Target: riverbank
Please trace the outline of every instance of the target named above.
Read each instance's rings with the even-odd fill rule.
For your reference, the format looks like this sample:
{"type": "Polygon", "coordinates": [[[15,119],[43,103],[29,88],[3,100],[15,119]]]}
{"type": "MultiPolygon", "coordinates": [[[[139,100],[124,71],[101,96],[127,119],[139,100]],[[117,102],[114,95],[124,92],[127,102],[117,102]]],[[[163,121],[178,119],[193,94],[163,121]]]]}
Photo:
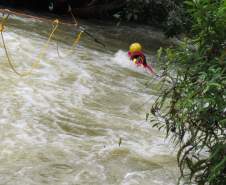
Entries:
{"type": "Polygon", "coordinates": [[[62,20],[60,21],[66,24],[71,25],[73,25],[74,24],[74,20],[72,18],[70,14],[61,14],[61,15],[53,13],[43,10],[38,10],[36,9],[34,10],[26,8],[14,8],[10,6],[4,6],[0,5],[0,12],[3,14],[15,15],[21,17],[27,18],[31,18],[39,20],[46,22],[53,21],[51,20],[57,19],[62,20]]]}

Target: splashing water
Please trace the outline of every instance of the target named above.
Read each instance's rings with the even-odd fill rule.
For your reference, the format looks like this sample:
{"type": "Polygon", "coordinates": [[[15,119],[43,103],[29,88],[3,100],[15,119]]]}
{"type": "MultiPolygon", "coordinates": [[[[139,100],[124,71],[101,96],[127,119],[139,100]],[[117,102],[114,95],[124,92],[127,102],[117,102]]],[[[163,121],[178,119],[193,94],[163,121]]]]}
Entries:
{"type": "MultiPolygon", "coordinates": [[[[24,78],[19,77],[11,71],[6,61],[4,51],[1,46],[0,52],[1,60],[0,67],[1,91],[0,108],[1,115],[0,120],[0,184],[9,185],[76,185],[162,185],[175,185],[177,173],[176,162],[173,148],[164,138],[164,134],[152,128],[150,123],[144,121],[146,113],[158,94],[157,81],[149,88],[145,88],[145,83],[153,78],[144,70],[133,65],[129,60],[125,51],[130,39],[126,40],[125,37],[132,28],[124,27],[120,29],[122,39],[116,39],[119,35],[117,28],[107,25],[101,27],[92,23],[85,23],[86,27],[111,46],[108,50],[104,50],[91,40],[84,36],[80,45],[71,56],[64,56],[70,46],[73,30],[69,28],[62,28],[57,34],[55,39],[60,40],[60,51],[64,57],[59,59],[56,50],[56,42],[52,41],[47,53],[40,65],[31,76],[24,78]],[[121,137],[121,144],[119,148],[119,141],[121,137]]],[[[29,69],[33,60],[45,41],[50,25],[40,22],[28,20],[13,19],[9,23],[5,33],[8,48],[15,65],[19,71],[29,69]]],[[[141,28],[137,37],[141,34],[146,35],[141,28]]],[[[152,39],[145,36],[144,40],[152,39]]],[[[151,35],[155,34],[154,30],[151,35]]]]}
{"type": "Polygon", "coordinates": [[[114,62],[120,67],[126,68],[136,72],[139,73],[146,75],[150,75],[145,68],[141,67],[139,67],[132,62],[130,60],[128,56],[127,52],[125,52],[121,50],[120,50],[114,55],[113,59],[113,63],[114,62]]]}

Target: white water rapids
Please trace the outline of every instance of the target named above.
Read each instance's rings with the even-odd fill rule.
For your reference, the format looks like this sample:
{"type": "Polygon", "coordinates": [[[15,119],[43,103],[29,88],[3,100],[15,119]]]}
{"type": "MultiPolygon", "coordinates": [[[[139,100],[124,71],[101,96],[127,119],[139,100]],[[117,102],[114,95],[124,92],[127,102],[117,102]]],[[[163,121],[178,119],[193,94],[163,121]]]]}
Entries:
{"type": "MultiPolygon", "coordinates": [[[[178,170],[173,146],[164,139],[164,134],[153,128],[151,123],[145,121],[145,116],[158,94],[158,79],[154,80],[153,86],[146,88],[145,83],[154,79],[145,71],[135,67],[128,61],[126,48],[135,39],[145,44],[149,63],[156,50],[164,42],[162,34],[149,28],[133,28],[129,26],[117,28],[111,25],[102,26],[92,23],[84,23],[90,32],[106,43],[107,49],[103,48],[86,36],[82,36],[81,42],[72,55],[66,56],[74,35],[74,28],[61,26],[40,64],[29,77],[19,77],[9,68],[1,41],[0,45],[0,78],[1,82],[0,89],[0,185],[176,185],[178,170]],[[58,40],[60,56],[58,56],[56,48],[56,40],[58,40]],[[121,137],[121,146],[118,145],[121,137]]],[[[51,29],[51,25],[43,22],[39,22],[29,19],[10,18],[4,33],[10,55],[18,71],[25,71],[29,70],[36,56],[47,39],[47,35],[51,29]]]]}

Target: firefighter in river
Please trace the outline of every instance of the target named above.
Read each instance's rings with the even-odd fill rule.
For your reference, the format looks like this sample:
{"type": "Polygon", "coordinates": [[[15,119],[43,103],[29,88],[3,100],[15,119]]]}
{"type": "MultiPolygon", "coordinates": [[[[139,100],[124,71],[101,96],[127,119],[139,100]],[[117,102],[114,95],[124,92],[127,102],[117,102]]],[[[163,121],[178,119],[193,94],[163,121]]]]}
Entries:
{"type": "Polygon", "coordinates": [[[131,61],[139,67],[141,66],[148,70],[151,74],[155,75],[156,74],[154,68],[149,64],[147,64],[146,58],[143,52],[142,51],[142,47],[140,43],[135,43],[131,44],[129,49],[128,56],[129,56],[131,61]]]}

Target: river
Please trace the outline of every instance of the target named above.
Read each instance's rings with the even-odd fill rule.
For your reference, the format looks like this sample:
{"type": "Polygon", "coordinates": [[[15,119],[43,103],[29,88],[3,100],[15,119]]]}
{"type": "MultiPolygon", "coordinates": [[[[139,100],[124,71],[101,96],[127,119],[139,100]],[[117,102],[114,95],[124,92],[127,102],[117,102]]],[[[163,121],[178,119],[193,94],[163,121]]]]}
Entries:
{"type": "MultiPolygon", "coordinates": [[[[147,26],[128,25],[117,28],[113,23],[89,22],[83,21],[82,23],[90,33],[106,44],[105,49],[86,35],[82,35],[81,41],[72,54],[68,56],[67,54],[76,31],[73,26],[61,25],[57,31],[38,67],[28,77],[20,77],[11,70],[7,61],[2,42],[0,42],[0,78],[1,82],[0,89],[1,96],[0,101],[0,185],[147,185],[176,185],[178,173],[174,146],[165,140],[165,134],[153,128],[151,123],[145,121],[145,115],[150,109],[151,105],[159,94],[158,86],[158,80],[143,70],[137,68],[128,60],[127,49],[130,43],[136,40],[142,42],[149,62],[154,60],[154,54],[159,47],[164,45],[166,41],[162,33],[147,26]],[[145,86],[150,80],[154,81],[149,87],[145,86]],[[57,52],[57,42],[60,55],[60,58],[57,52]]],[[[22,72],[30,69],[33,62],[45,42],[52,27],[50,23],[30,19],[11,16],[4,33],[7,47],[16,69],[22,72]]],[[[159,71],[157,63],[153,62],[154,67],[159,71]]]]}

